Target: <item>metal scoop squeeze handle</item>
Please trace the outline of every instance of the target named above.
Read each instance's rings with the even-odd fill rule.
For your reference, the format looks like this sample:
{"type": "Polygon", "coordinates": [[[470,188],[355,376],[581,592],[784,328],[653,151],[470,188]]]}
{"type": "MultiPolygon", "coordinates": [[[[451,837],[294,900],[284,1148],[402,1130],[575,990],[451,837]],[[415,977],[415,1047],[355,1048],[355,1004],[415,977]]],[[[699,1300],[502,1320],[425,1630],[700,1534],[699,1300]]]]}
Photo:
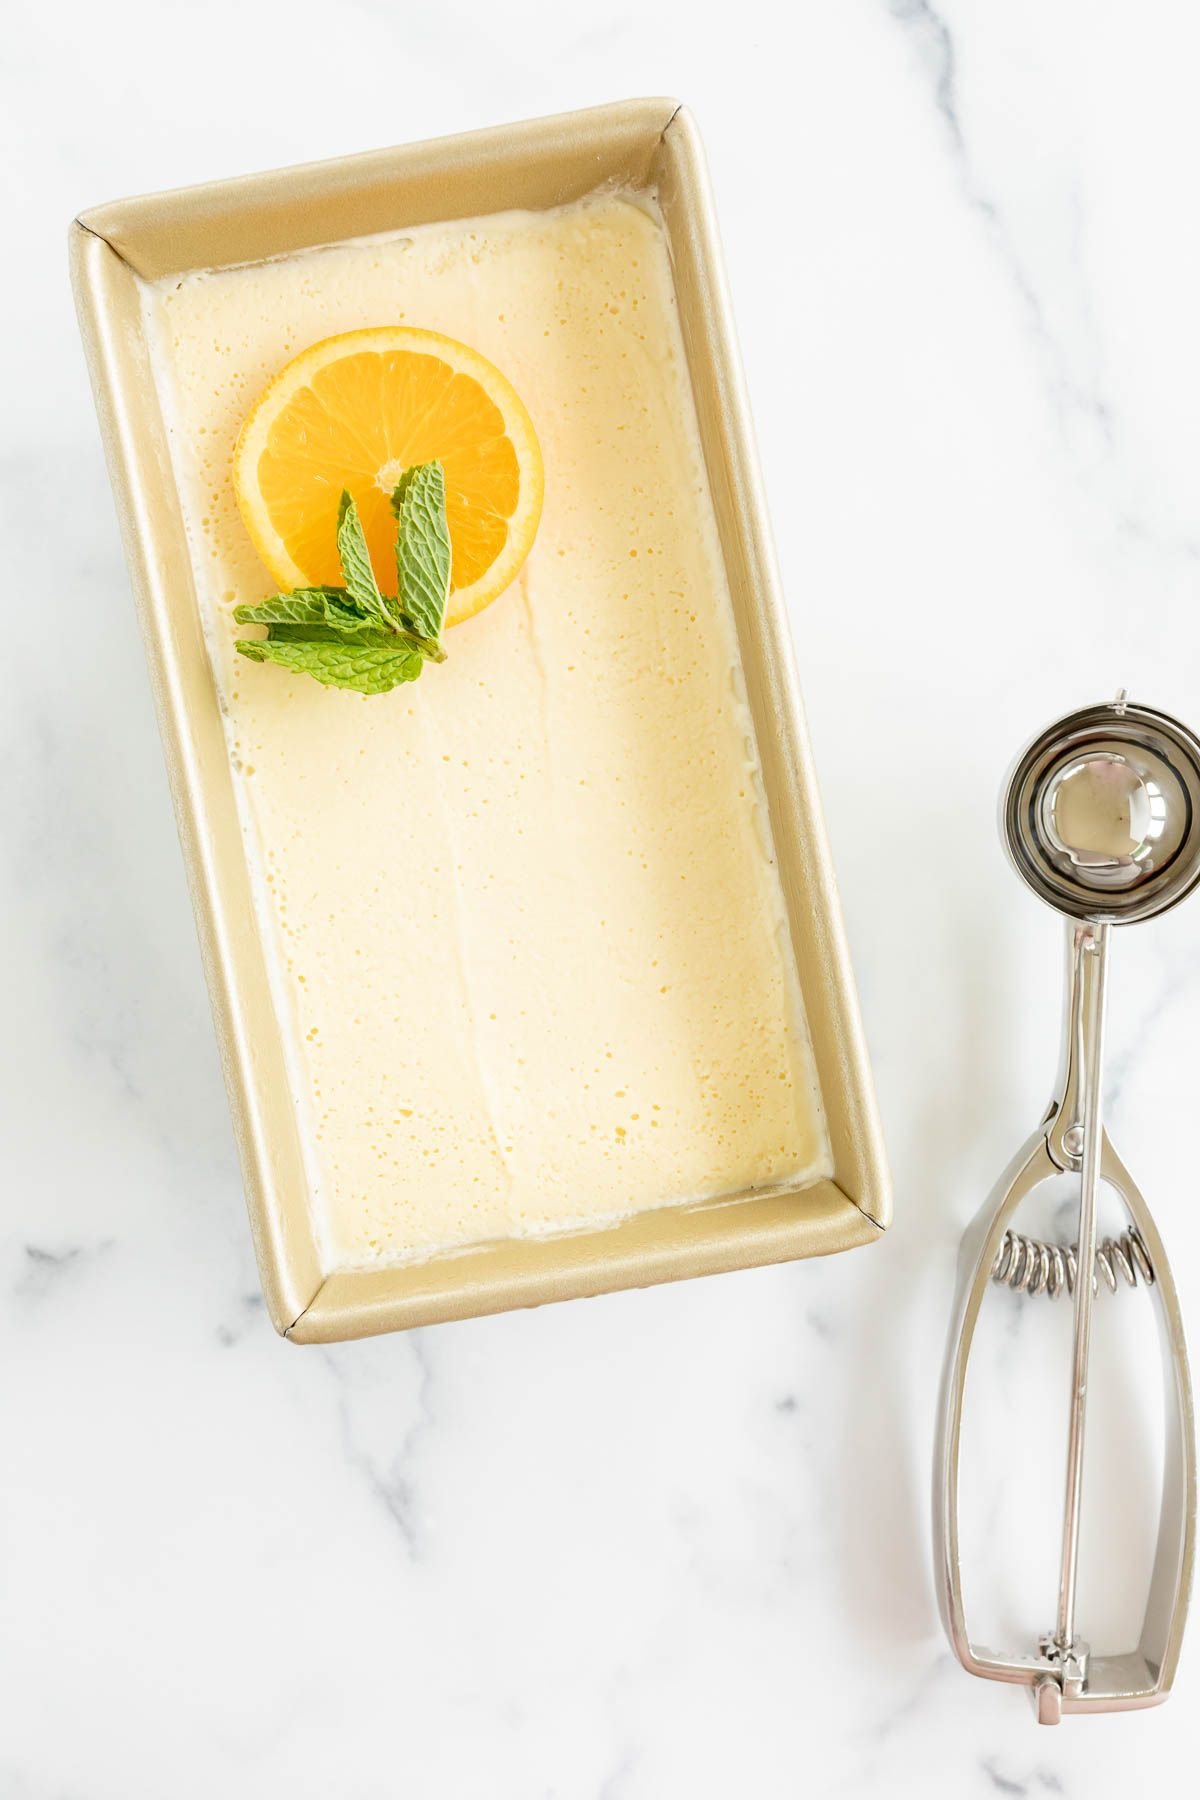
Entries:
{"type": "Polygon", "coordinates": [[[1143,1198],[1110,1143],[1102,1117],[1106,979],[1112,925],[1154,916],[1180,900],[1200,882],[1200,742],[1175,719],[1127,702],[1122,691],[1113,703],[1072,714],[1045,731],[1020,758],[1005,790],[1001,821],[1006,847],[1018,871],[1040,897],[1068,918],[1064,1045],[1059,1083],[1041,1123],[1008,1169],[963,1242],[961,1284],[943,1383],[934,1518],[943,1616],[954,1651],[969,1673],[1030,1687],[1042,1723],[1057,1723],[1064,1712],[1118,1710],[1155,1704],[1169,1694],[1178,1658],[1191,1584],[1196,1516],[1195,1432],[1187,1357],[1177,1295],[1163,1246],[1143,1198]],[[1055,1624],[1026,1655],[1005,1655],[972,1643],[965,1621],[959,1549],[959,1470],[966,1371],[983,1298],[993,1278],[1031,1293],[1072,1291],[1074,1312],[1059,1586],[1055,1624]],[[1136,1648],[1116,1654],[1093,1653],[1077,1626],[1078,1552],[1092,1319],[1098,1267],[1115,1288],[1117,1266],[1134,1287],[1140,1274],[1156,1303],[1163,1357],[1166,1404],[1165,1466],[1158,1538],[1143,1628],[1136,1648]],[[1042,1181],[1065,1172],[1079,1175],[1078,1246],[1047,1245],[1017,1234],[1011,1224],[1020,1205],[1042,1181]],[[1117,1192],[1131,1224],[1123,1239],[1097,1247],[1097,1200],[1102,1182],[1117,1192]]]}

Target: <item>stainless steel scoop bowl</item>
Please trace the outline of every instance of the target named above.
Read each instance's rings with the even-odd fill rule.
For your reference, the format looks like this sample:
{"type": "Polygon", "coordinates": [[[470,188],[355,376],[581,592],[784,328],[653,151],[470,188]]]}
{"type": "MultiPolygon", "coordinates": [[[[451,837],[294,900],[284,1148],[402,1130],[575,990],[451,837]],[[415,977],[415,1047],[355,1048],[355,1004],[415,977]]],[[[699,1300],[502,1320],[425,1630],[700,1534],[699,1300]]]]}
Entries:
{"type": "Polygon", "coordinates": [[[1178,902],[1200,882],[1200,741],[1176,720],[1118,697],[1112,704],[1087,708],[1067,716],[1039,735],[1020,757],[1008,779],[1002,803],[1002,833],[1013,865],[1039,898],[1072,919],[1096,923],[1129,923],[1155,916],[1178,902]]]}
{"type": "Polygon", "coordinates": [[[943,1615],[954,1650],[970,1673],[1029,1686],[1042,1723],[1057,1723],[1064,1712],[1115,1710],[1151,1705],[1167,1697],[1175,1672],[1190,1593],[1196,1516],[1195,1434],[1189,1371],[1177,1296],[1166,1255],[1145,1201],[1112,1147],[1102,1120],[1102,1082],[1107,968],[1111,927],[1155,917],[1200,885],[1200,739],[1167,714],[1129,703],[1121,691],[1114,702],[1074,712],[1043,731],[1016,761],[1003,794],[1000,829],[1011,861],[1035,894],[1067,919],[1067,970],[1064,1045],[1057,1088],[1041,1123],[1011,1164],[964,1240],[960,1290],[943,1384],[935,1499],[935,1528],[943,1615]],[[1074,1316],[1058,1602],[1055,1624],[1026,1655],[1004,1655],[972,1643],[966,1625],[959,1553],[959,1470],[966,1371],[983,1298],[993,1278],[1028,1294],[1073,1292],[1074,1316]],[[1142,1634],[1134,1649],[1095,1654],[1076,1628],[1081,1485],[1093,1307],[1099,1269],[1115,1289],[1115,1267],[1124,1268],[1129,1286],[1144,1282],[1157,1304],[1166,1392],[1166,1462],[1157,1546],[1142,1634]],[[1043,1181],[1066,1172],[1079,1178],[1079,1229],[1076,1247],[1043,1243],[1016,1233],[1012,1222],[1019,1206],[1043,1181]],[[1097,1201],[1102,1182],[1118,1194],[1130,1221],[1125,1237],[1097,1246],[1097,1201]]]}

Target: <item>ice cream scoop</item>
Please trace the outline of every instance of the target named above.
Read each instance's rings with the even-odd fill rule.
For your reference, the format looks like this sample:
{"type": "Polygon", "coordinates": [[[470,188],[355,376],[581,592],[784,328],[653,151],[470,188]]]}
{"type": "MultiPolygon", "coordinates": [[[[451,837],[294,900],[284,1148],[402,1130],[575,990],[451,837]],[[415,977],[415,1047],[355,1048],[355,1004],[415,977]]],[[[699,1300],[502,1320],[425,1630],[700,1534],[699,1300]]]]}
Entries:
{"type": "Polygon", "coordinates": [[[1036,895],[1067,919],[1067,971],[1064,1050],[1058,1088],[1040,1125],[1007,1171],[964,1241],[964,1274],[944,1379],[935,1504],[943,1614],[955,1653],[970,1673],[1029,1686],[1042,1723],[1057,1723],[1063,1712],[1114,1710],[1150,1705],[1166,1697],[1174,1676],[1189,1598],[1196,1512],[1195,1436],[1189,1372],[1176,1291],[1160,1238],[1141,1195],[1113,1149],[1103,1124],[1102,1091],[1107,966],[1112,926],[1155,917],[1200,884],[1200,740],[1175,718],[1127,701],[1123,690],[1112,703],[1072,712],[1043,731],[1019,757],[1003,793],[1000,827],[1011,862],[1036,895]],[[1055,1623],[1029,1655],[1005,1656],[972,1644],[966,1625],[959,1553],[959,1459],[966,1370],[982,1301],[992,1278],[1027,1294],[1072,1294],[1074,1311],[1058,1600],[1055,1623]],[[1156,1555],[1141,1638],[1130,1652],[1094,1654],[1077,1629],[1077,1579],[1093,1304],[1099,1274],[1115,1289],[1119,1270],[1130,1286],[1144,1285],[1158,1304],[1167,1394],[1166,1463],[1156,1555]],[[1078,1175],[1079,1222],[1076,1246],[1046,1243],[1014,1231],[1016,1209],[1045,1179],[1064,1174],[1078,1175]],[[1097,1244],[1097,1202],[1102,1182],[1118,1193],[1130,1220],[1123,1237],[1097,1244]]]}

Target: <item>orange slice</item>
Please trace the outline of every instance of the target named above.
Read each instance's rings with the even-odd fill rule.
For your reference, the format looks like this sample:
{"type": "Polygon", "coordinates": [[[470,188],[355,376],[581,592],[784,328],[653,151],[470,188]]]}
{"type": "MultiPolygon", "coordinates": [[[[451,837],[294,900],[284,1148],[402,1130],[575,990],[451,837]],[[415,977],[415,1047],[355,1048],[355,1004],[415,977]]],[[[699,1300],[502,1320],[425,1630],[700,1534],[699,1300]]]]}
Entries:
{"type": "Polygon", "coordinates": [[[536,534],[543,498],[543,464],[533,425],[519,396],[497,368],[468,346],[429,330],[383,325],[321,340],[288,363],[263,392],[243,426],[234,455],[233,480],[240,509],[255,547],[280,588],[341,583],[336,537],[339,494],[347,488],[357,504],[378,582],[383,592],[396,592],[395,525],[389,497],[405,467],[436,459],[444,464],[452,555],[451,592],[446,624],[455,625],[488,605],[511,583],[526,559],[536,534]]]}

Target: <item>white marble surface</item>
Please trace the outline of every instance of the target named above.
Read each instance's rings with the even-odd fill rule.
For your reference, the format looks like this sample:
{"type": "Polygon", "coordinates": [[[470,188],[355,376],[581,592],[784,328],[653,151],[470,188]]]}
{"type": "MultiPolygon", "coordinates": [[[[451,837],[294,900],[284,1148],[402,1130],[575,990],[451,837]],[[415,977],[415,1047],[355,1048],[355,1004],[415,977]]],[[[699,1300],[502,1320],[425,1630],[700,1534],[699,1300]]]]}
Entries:
{"type": "MultiPolygon", "coordinates": [[[[10,252],[4,283],[5,646],[0,912],[5,962],[0,1336],[0,1793],[4,1800],[324,1800],[781,1800],[793,1796],[1099,1796],[1186,1791],[1200,1748],[1200,1624],[1165,1710],[1037,1730],[1020,1695],[962,1676],[939,1634],[931,1586],[927,1493],[934,1401],[959,1230],[1045,1101],[1057,1034],[1057,931],[1005,869],[993,827],[994,794],[1010,753],[1046,717],[1126,683],[1137,696],[1200,717],[1200,262],[1196,19],[1180,4],[883,2],[481,6],[209,0],[208,6],[18,2],[0,88],[10,252]],[[895,1232],[873,1251],[322,1351],[280,1344],[263,1316],[147,687],[65,280],[63,228],[78,207],[118,195],[638,93],[675,91],[693,104],[708,142],[776,529],[896,1178],[895,1232]]],[[[1192,1148],[1200,1035],[1200,903],[1121,939],[1114,980],[1112,1128],[1159,1214],[1200,1343],[1200,1235],[1192,1148]]],[[[1058,1503],[1051,1426],[1009,1395],[992,1412],[1025,1467],[1046,1454],[1051,1474],[1010,1540],[1009,1567],[1040,1567],[1058,1503]]],[[[1107,1422],[1095,1434],[1115,1599],[1144,1542],[1146,1509],[1107,1422]]],[[[996,1370],[1011,1376],[1039,1326],[999,1298],[996,1370]]],[[[1109,1388],[1120,1441],[1141,1452],[1150,1436],[1122,1364],[1109,1388]]],[[[989,1480],[973,1534],[1000,1546],[1016,1486],[989,1480]]],[[[1134,1330],[1139,1301],[1101,1310],[1101,1332],[1134,1330]]],[[[1046,1588],[1010,1617],[1032,1631],[1049,1619],[1046,1588]]]]}

